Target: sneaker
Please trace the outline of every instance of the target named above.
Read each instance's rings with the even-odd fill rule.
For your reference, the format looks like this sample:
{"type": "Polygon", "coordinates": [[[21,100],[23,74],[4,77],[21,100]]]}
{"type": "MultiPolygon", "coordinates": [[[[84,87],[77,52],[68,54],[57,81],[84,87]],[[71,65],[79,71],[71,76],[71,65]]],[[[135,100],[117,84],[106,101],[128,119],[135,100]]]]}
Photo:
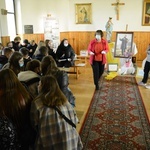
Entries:
{"type": "Polygon", "coordinates": [[[146,84],[141,81],[137,84],[141,86],[146,86],[146,84]]]}
{"type": "Polygon", "coordinates": [[[150,85],[146,85],[145,88],[150,89],[150,85]]]}

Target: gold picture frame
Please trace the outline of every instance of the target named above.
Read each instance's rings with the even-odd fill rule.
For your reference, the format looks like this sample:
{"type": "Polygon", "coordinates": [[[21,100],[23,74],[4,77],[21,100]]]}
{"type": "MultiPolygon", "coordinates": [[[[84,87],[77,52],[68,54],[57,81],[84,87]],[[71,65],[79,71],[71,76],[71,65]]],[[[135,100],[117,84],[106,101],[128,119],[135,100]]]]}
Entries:
{"type": "Polygon", "coordinates": [[[92,22],[92,7],[91,9],[92,5],[91,3],[84,3],[82,4],[75,4],[76,14],[76,24],[91,24],[92,22]]]}
{"type": "Polygon", "coordinates": [[[142,24],[144,26],[150,26],[150,0],[144,0],[143,5],[143,11],[142,24]]]}
{"type": "Polygon", "coordinates": [[[116,32],[116,39],[114,51],[114,57],[125,58],[129,58],[133,56],[133,51],[132,47],[133,43],[133,36],[134,36],[133,32],[116,32]]]}

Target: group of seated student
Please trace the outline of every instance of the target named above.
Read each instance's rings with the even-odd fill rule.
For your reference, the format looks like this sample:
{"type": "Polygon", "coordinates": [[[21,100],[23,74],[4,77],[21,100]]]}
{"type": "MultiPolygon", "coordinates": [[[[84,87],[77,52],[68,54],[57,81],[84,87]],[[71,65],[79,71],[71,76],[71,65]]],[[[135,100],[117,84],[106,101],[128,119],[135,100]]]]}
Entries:
{"type": "Polygon", "coordinates": [[[37,47],[38,49],[36,53],[34,58],[30,57],[28,51],[27,47],[22,47],[17,51],[13,51],[13,49],[6,47],[4,49],[4,55],[0,56],[5,57],[6,61],[2,64],[2,68],[0,70],[0,149],[34,150],[49,149],[61,150],[72,149],[76,149],[80,150],[83,148],[81,140],[79,135],[75,127],[78,122],[78,118],[74,109],[75,105],[75,98],[73,94],[69,88],[69,81],[68,74],[64,71],[59,69],[56,59],[51,55],[49,55],[48,48],[44,46],[43,41],[40,41],[37,47]],[[68,123],[62,116],[65,115],[69,119],[72,124],[68,123]],[[42,55],[42,58],[38,59],[35,57],[40,55],[38,54],[42,55]]]}
{"type": "MultiPolygon", "coordinates": [[[[48,39],[47,39],[44,41],[41,40],[37,45],[34,40],[31,40],[29,43],[28,39],[24,39],[22,44],[21,42],[21,38],[18,36],[14,38],[14,41],[11,41],[7,43],[7,47],[13,50],[13,51],[17,51],[21,52],[24,56],[25,65],[27,60],[31,58],[33,59],[37,59],[41,61],[43,57],[47,55],[51,55],[56,62],[58,67],[70,67],[74,65],[75,54],[74,50],[70,44],[69,45],[68,39],[63,39],[57,49],[54,51],[53,45],[53,41],[48,39]]],[[[4,55],[4,51],[3,50],[4,48],[2,44],[0,46],[0,55],[4,55]]]]}

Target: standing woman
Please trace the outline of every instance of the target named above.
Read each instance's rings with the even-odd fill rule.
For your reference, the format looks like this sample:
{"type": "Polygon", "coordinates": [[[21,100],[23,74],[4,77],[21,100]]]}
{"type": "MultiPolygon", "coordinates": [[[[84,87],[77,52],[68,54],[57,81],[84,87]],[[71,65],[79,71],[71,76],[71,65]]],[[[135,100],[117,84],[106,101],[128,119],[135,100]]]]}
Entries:
{"type": "Polygon", "coordinates": [[[30,119],[29,115],[30,111],[30,107],[32,99],[24,87],[19,81],[17,77],[11,69],[5,69],[1,71],[0,72],[0,149],[3,150],[29,150],[30,143],[32,146],[34,142],[34,139],[32,135],[34,135],[34,133],[31,127],[30,123],[30,119]]]}
{"type": "Polygon", "coordinates": [[[103,34],[102,30],[97,30],[95,34],[95,39],[93,39],[90,43],[88,47],[88,52],[90,55],[90,63],[92,67],[93,71],[93,74],[94,82],[96,90],[99,90],[99,87],[98,82],[104,71],[105,66],[106,62],[106,53],[107,53],[109,48],[108,46],[108,42],[103,38],[103,34]]]}
{"type": "Polygon", "coordinates": [[[73,108],[69,103],[64,95],[61,91],[56,80],[53,76],[46,75],[46,76],[41,77],[41,82],[40,80],[38,88],[39,93],[38,97],[32,102],[31,109],[31,121],[33,126],[37,131],[37,136],[35,144],[35,149],[38,150],[81,150],[82,148],[82,143],[79,135],[75,127],[78,122],[78,119],[76,114],[73,108]],[[62,116],[62,114],[69,119],[71,123],[68,123],[62,116]]]}

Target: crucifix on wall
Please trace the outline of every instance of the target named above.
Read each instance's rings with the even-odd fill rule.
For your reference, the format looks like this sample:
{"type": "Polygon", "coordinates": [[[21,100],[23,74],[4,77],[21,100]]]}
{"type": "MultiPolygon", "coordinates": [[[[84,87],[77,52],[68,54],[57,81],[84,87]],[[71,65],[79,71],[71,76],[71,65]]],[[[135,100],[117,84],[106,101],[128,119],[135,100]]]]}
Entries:
{"type": "Polygon", "coordinates": [[[116,11],[117,17],[116,15],[117,18],[115,19],[119,20],[119,6],[121,5],[125,5],[125,3],[120,3],[120,0],[116,0],[116,3],[112,3],[112,6],[116,6],[116,11]]]}

